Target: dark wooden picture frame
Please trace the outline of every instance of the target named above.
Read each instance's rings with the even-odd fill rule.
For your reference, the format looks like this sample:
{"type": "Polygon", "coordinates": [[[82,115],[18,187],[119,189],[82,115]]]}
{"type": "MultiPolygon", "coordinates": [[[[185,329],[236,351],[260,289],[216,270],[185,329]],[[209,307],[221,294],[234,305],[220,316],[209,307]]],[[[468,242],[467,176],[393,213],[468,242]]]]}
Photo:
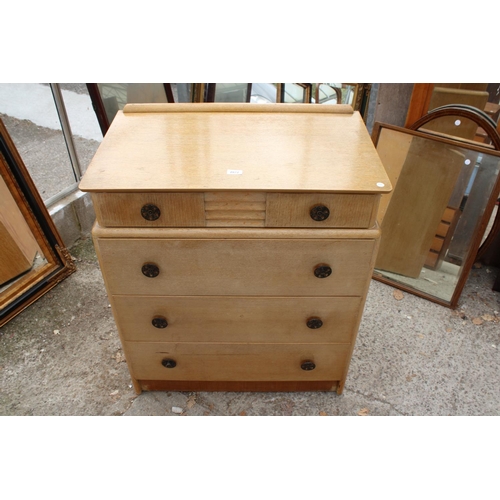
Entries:
{"type": "MultiPolygon", "coordinates": [[[[487,248],[491,240],[500,229],[499,222],[500,218],[497,214],[492,230],[483,243],[482,242],[485,231],[491,218],[494,207],[500,193],[500,175],[498,175],[492,188],[491,193],[485,205],[485,209],[478,223],[474,238],[470,243],[468,252],[463,267],[451,298],[447,301],[386,277],[375,269],[373,276],[376,280],[437,303],[455,309],[459,299],[473,265],[487,248]]],[[[429,140],[478,152],[500,158],[500,151],[494,149],[490,146],[470,141],[466,142],[421,131],[380,123],[375,123],[372,135],[372,139],[376,148],[383,129],[394,130],[415,137],[419,137],[429,140]]],[[[461,111],[453,110],[451,114],[459,113],[461,111]]],[[[415,129],[420,127],[421,123],[417,122],[415,129]]],[[[441,116],[438,111],[436,116],[441,116]]]]}
{"type": "Polygon", "coordinates": [[[43,256],[43,264],[30,270],[1,289],[0,296],[0,327],[76,270],[76,267],[57,230],[4,124],[0,119],[0,174],[26,222],[43,256]]]}

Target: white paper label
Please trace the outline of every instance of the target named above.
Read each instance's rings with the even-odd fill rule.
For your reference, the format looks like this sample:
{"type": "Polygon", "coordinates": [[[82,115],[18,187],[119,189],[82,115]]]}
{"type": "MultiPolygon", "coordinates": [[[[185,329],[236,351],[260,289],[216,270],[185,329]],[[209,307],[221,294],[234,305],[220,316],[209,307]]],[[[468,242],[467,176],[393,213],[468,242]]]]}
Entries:
{"type": "Polygon", "coordinates": [[[228,171],[227,169],[227,174],[230,175],[241,175],[243,174],[243,170],[233,170],[229,169],[228,171]]]}

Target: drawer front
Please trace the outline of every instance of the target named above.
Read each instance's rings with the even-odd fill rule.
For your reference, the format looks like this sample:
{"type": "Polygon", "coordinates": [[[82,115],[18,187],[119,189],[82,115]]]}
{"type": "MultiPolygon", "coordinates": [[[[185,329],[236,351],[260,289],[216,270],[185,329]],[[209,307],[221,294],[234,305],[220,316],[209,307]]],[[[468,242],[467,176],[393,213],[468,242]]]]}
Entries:
{"type": "Polygon", "coordinates": [[[200,192],[198,193],[93,193],[92,197],[97,219],[100,225],[104,227],[277,227],[336,228],[369,228],[374,226],[380,195],[329,194],[242,192],[200,192]]]}
{"type": "Polygon", "coordinates": [[[131,366],[135,378],[141,380],[190,380],[235,381],[340,380],[347,364],[350,351],[350,344],[254,344],[180,343],[124,342],[124,348],[126,357],[131,366]],[[315,367],[307,370],[301,369],[305,362],[313,363],[315,367]],[[164,367],[163,362],[171,367],[164,367]]]}
{"type": "Polygon", "coordinates": [[[328,228],[369,228],[374,226],[379,202],[379,195],[331,194],[267,193],[266,227],[305,227],[328,228]]]}
{"type": "Polygon", "coordinates": [[[256,239],[240,240],[182,240],[160,239],[144,240],[96,238],[101,267],[110,295],[254,295],[287,296],[363,296],[371,273],[375,240],[260,240],[256,239]]]}
{"type": "Polygon", "coordinates": [[[360,312],[361,302],[360,297],[336,297],[332,298],[314,297],[292,297],[286,298],[266,297],[169,297],[113,296],[112,302],[119,329],[124,339],[134,341],[177,342],[215,342],[298,343],[350,343],[355,333],[360,312]]]}
{"type": "Polygon", "coordinates": [[[93,193],[92,198],[97,220],[101,226],[112,227],[196,227],[205,225],[204,193],[93,193]]]}

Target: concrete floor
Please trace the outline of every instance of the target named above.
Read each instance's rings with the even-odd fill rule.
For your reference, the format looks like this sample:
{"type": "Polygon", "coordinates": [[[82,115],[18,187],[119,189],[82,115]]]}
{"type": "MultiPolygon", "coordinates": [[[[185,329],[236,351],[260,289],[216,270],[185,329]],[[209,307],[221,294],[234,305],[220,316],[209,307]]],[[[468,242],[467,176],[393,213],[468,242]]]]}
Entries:
{"type": "MultiPolygon", "coordinates": [[[[372,281],[344,392],[341,396],[331,393],[184,393],[166,392],[144,393],[137,397],[134,393],[91,240],[81,239],[70,249],[78,270],[0,330],[0,415],[359,415],[500,415],[499,366],[500,332],[500,294],[490,290],[499,269],[487,266],[473,270],[462,294],[458,309],[454,311],[408,294],[396,301],[392,287],[372,281]]],[[[46,123],[37,124],[38,117],[1,115],[45,199],[64,183],[59,172],[68,173],[62,141],[46,123]],[[50,154],[40,153],[39,144],[45,144],[50,154]]],[[[84,126],[77,140],[81,164],[85,167],[98,145],[98,136],[87,136],[84,126]]],[[[10,105],[12,92],[4,86],[6,98],[0,100],[0,114],[9,112],[1,106],[10,105]]],[[[84,94],[86,89],[73,86],[66,90],[84,94]]]]}
{"type": "Polygon", "coordinates": [[[454,311],[408,294],[400,300],[395,300],[393,288],[372,280],[363,318],[344,392],[341,396],[331,393],[218,393],[150,392],[136,396],[132,388],[91,240],[87,239],[78,242],[71,250],[78,270],[0,330],[0,415],[11,415],[333,415],[500,415],[500,354],[500,294],[491,290],[498,269],[486,266],[473,270],[464,290],[458,308],[454,311]]]}

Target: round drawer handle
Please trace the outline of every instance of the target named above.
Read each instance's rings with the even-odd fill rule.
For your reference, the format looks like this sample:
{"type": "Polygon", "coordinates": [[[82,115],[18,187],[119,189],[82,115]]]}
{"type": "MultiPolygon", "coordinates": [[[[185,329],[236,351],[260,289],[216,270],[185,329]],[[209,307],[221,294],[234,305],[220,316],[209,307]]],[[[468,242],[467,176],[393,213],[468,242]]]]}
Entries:
{"type": "Polygon", "coordinates": [[[313,220],[318,221],[323,221],[327,219],[329,217],[330,213],[329,209],[324,205],[317,205],[313,207],[312,207],[310,211],[310,215],[313,220]]]}
{"type": "Polygon", "coordinates": [[[167,327],[168,325],[167,319],[165,317],[161,316],[155,316],[152,320],[152,325],[156,328],[162,329],[167,327]]]}
{"type": "Polygon", "coordinates": [[[309,318],[306,323],[307,327],[311,329],[317,329],[322,327],[323,325],[323,323],[321,319],[316,317],[312,318],[309,318]]]}
{"type": "Polygon", "coordinates": [[[301,369],[306,371],[310,371],[315,369],[316,367],[315,363],[311,361],[303,361],[301,365],[301,369]]]}
{"type": "Polygon", "coordinates": [[[175,368],[176,366],[176,361],[172,359],[168,358],[166,358],[162,360],[162,365],[166,368],[175,368]]]}
{"type": "Polygon", "coordinates": [[[149,263],[147,263],[142,266],[142,271],[143,275],[150,278],[154,278],[158,276],[160,272],[159,267],[155,264],[149,263]]]}
{"type": "Polygon", "coordinates": [[[328,265],[320,264],[314,270],[314,275],[318,278],[325,278],[331,275],[332,273],[332,269],[328,265]]]}
{"type": "Polygon", "coordinates": [[[152,204],[145,204],[141,209],[141,214],[144,219],[150,221],[154,221],[160,218],[161,212],[159,208],[156,205],[152,204]]]}

